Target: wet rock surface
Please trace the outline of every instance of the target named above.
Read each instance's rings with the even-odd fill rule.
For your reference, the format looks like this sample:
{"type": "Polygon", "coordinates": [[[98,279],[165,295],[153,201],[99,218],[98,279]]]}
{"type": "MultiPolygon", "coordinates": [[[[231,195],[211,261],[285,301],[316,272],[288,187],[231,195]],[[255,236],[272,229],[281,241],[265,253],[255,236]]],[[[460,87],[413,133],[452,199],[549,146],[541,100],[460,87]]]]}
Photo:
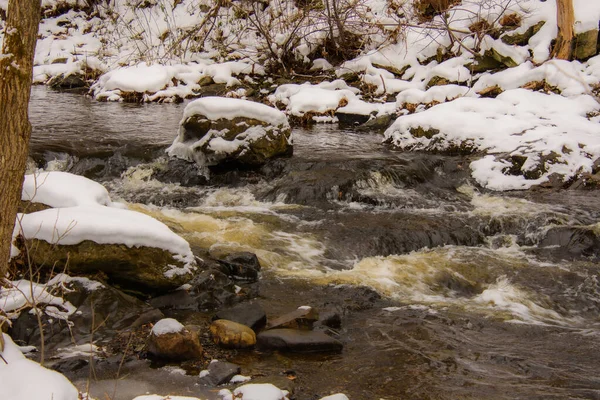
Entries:
{"type": "Polygon", "coordinates": [[[232,363],[221,361],[216,360],[209,364],[207,369],[208,375],[203,376],[199,379],[199,383],[205,385],[215,386],[224,384],[229,383],[232,377],[240,373],[242,368],[238,365],[232,363]]]}
{"type": "Polygon", "coordinates": [[[320,352],[341,352],[343,348],[343,344],[339,341],[329,336],[322,332],[316,331],[307,331],[291,329],[271,329],[260,333],[257,337],[257,345],[260,350],[276,350],[286,352],[298,352],[303,353],[320,352]]]}
{"type": "Polygon", "coordinates": [[[242,303],[231,308],[221,310],[214,315],[213,320],[223,319],[232,321],[249,327],[256,332],[265,327],[267,320],[266,314],[261,305],[255,302],[249,302],[247,303],[242,303]]]}

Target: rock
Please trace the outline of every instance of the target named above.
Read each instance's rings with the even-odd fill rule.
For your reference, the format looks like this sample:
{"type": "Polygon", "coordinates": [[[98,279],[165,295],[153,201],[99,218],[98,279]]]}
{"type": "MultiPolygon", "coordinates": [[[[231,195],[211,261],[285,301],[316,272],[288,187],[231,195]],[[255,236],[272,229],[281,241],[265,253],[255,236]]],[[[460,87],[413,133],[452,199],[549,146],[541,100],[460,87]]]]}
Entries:
{"type": "Polygon", "coordinates": [[[252,329],[244,325],[231,321],[221,319],[213,322],[210,326],[210,331],[214,342],[225,348],[246,348],[254,346],[256,343],[256,335],[252,329]]]}
{"type": "Polygon", "coordinates": [[[572,55],[574,59],[579,60],[585,60],[597,54],[598,41],[598,37],[599,31],[596,29],[581,33],[575,35],[574,42],[573,53],[572,55]]]}
{"type": "Polygon", "coordinates": [[[335,329],[340,329],[342,325],[341,313],[334,309],[329,309],[322,313],[321,314],[319,320],[316,322],[320,325],[335,329]]]}
{"type": "Polygon", "coordinates": [[[265,327],[267,319],[264,309],[257,303],[243,303],[234,307],[219,311],[213,318],[213,320],[219,319],[223,319],[235,322],[249,327],[256,332],[265,327]]]}
{"type": "Polygon", "coordinates": [[[397,78],[402,78],[402,77],[406,71],[410,68],[410,64],[405,65],[402,69],[399,69],[393,66],[374,63],[373,62],[373,67],[383,69],[393,74],[397,78]]]}
{"type": "Polygon", "coordinates": [[[25,243],[33,264],[39,266],[49,266],[60,270],[68,266],[69,271],[76,274],[95,273],[101,271],[109,276],[111,280],[125,288],[130,288],[136,291],[149,293],[164,292],[175,289],[188,281],[193,276],[189,273],[169,276],[165,275],[170,265],[183,265],[169,251],[152,247],[130,247],[124,244],[100,244],[87,239],[76,245],[61,245],[51,244],[43,240],[33,239],[26,239],[25,243]]]}
{"type": "Polygon", "coordinates": [[[505,66],[510,68],[518,66],[518,63],[514,61],[511,57],[500,54],[496,49],[492,48],[484,52],[484,56],[490,57],[497,61],[497,62],[502,64],[505,66]]]}
{"type": "Polygon", "coordinates": [[[491,56],[487,55],[476,55],[474,59],[475,59],[475,63],[470,64],[465,66],[473,73],[477,73],[504,68],[504,65],[491,56]]]}
{"type": "Polygon", "coordinates": [[[450,81],[446,78],[445,78],[438,76],[433,76],[429,81],[426,86],[427,88],[428,89],[434,86],[441,86],[450,84],[450,81]]]}
{"type": "Polygon", "coordinates": [[[537,34],[542,27],[545,23],[545,21],[541,21],[536,24],[528,28],[525,32],[521,33],[516,33],[506,34],[501,37],[502,42],[507,44],[512,45],[524,46],[528,44],[530,38],[537,34]]]}
{"type": "Polygon", "coordinates": [[[150,304],[154,307],[161,309],[191,310],[194,310],[198,309],[197,301],[188,291],[184,290],[176,290],[176,291],[160,296],[151,299],[150,304]]]}
{"type": "Polygon", "coordinates": [[[494,98],[496,97],[503,92],[502,88],[498,85],[494,85],[481,90],[482,91],[476,92],[482,97],[494,98]]]}
{"type": "Polygon", "coordinates": [[[37,202],[33,202],[26,200],[21,200],[18,210],[19,213],[31,213],[39,211],[42,211],[53,207],[50,206],[42,203],[37,202]]]}
{"type": "Polygon", "coordinates": [[[292,154],[291,131],[286,116],[280,111],[266,105],[245,100],[219,97],[204,97],[188,104],[185,110],[178,136],[167,151],[170,156],[195,162],[200,165],[214,166],[231,164],[235,165],[256,166],[264,164],[269,158],[292,154]]]}
{"type": "Polygon", "coordinates": [[[215,386],[224,384],[229,383],[232,377],[240,373],[241,371],[241,367],[235,364],[227,362],[214,360],[209,365],[207,370],[208,374],[201,377],[199,380],[200,383],[206,385],[215,386]]]}
{"type": "Polygon", "coordinates": [[[208,75],[204,75],[199,79],[198,84],[201,86],[206,86],[214,84],[214,81],[212,77],[208,75]]]}
{"type": "Polygon", "coordinates": [[[345,126],[352,126],[361,125],[367,122],[371,118],[370,114],[365,115],[357,114],[353,114],[340,112],[336,112],[335,115],[338,119],[340,125],[345,126]]]}
{"type": "Polygon", "coordinates": [[[545,247],[544,252],[552,252],[564,258],[570,259],[578,257],[582,257],[596,259],[600,258],[600,236],[595,228],[591,227],[558,226],[549,229],[544,237],[540,242],[538,247],[545,247]]]}
{"type": "Polygon", "coordinates": [[[260,333],[257,338],[257,346],[263,350],[273,350],[293,352],[341,352],[343,348],[343,344],[339,341],[329,336],[322,332],[314,331],[305,331],[290,329],[272,329],[260,333]]]}
{"type": "Polygon", "coordinates": [[[391,114],[381,114],[371,119],[360,126],[359,128],[363,130],[383,131],[389,127],[394,120],[394,116],[391,114]]]}
{"type": "Polygon", "coordinates": [[[200,359],[203,354],[203,349],[200,343],[198,329],[193,326],[185,327],[177,321],[171,318],[165,318],[157,322],[152,329],[148,338],[147,347],[149,352],[156,357],[163,359],[174,360],[187,360],[200,359]]]}
{"type": "Polygon", "coordinates": [[[281,328],[303,329],[310,330],[315,322],[319,319],[319,314],[315,309],[309,306],[302,306],[297,309],[280,317],[268,322],[266,329],[281,328]]]}
{"type": "Polygon", "coordinates": [[[47,83],[51,88],[56,89],[75,89],[88,88],[88,84],[85,78],[82,74],[76,73],[71,74],[62,74],[52,77],[47,83]]]}
{"type": "Polygon", "coordinates": [[[234,279],[254,282],[258,280],[259,271],[261,270],[261,266],[257,257],[254,253],[246,252],[231,253],[223,259],[217,260],[224,268],[227,275],[234,279]]]}
{"type": "Polygon", "coordinates": [[[195,299],[198,310],[212,310],[233,304],[237,298],[235,285],[225,274],[218,270],[214,269],[208,269],[200,273],[190,282],[191,288],[189,291],[190,295],[195,299]]]}

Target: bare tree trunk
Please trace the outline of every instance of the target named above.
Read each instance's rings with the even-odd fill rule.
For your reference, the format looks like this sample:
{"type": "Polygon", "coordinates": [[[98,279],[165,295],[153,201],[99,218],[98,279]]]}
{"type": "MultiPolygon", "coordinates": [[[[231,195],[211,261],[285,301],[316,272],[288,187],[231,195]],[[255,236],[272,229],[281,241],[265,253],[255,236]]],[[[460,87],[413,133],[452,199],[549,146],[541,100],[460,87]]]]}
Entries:
{"type": "Polygon", "coordinates": [[[557,6],[557,19],[558,33],[555,47],[553,52],[555,57],[560,59],[569,60],[572,54],[572,44],[574,37],[574,15],[573,0],[556,0],[557,6]]]}
{"type": "Polygon", "coordinates": [[[41,11],[41,0],[10,0],[8,4],[6,27],[0,58],[0,279],[5,276],[9,258],[12,234],[18,206],[19,205],[31,131],[31,126],[28,119],[28,107],[32,78],[33,61],[41,11]]]}

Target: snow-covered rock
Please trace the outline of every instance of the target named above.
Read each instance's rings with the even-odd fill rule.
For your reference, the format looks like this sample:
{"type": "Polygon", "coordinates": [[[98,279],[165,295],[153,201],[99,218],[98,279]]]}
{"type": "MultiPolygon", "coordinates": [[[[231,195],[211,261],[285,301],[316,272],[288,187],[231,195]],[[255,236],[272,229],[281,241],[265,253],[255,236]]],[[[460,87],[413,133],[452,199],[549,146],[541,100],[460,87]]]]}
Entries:
{"type": "Polygon", "coordinates": [[[176,320],[171,318],[165,318],[158,321],[152,329],[148,338],[148,351],[156,357],[166,359],[177,360],[198,359],[202,357],[203,349],[200,343],[199,334],[196,329],[188,329],[176,320]]]}
{"type": "Polygon", "coordinates": [[[65,172],[55,171],[25,175],[24,179],[21,200],[44,204],[54,208],[65,207],[97,205],[106,206],[110,205],[111,201],[108,192],[104,186],[85,177],[65,172]]]}
{"type": "Polygon", "coordinates": [[[162,223],[147,215],[130,210],[94,205],[50,209],[32,213],[19,215],[15,235],[20,234],[25,238],[32,262],[38,265],[68,265],[72,272],[95,272],[101,270],[116,280],[153,290],[166,290],[176,288],[191,278],[195,269],[195,259],[187,242],[162,223]]]}
{"type": "Polygon", "coordinates": [[[214,165],[232,163],[247,165],[258,165],[275,156],[291,154],[292,148],[290,127],[285,114],[267,105],[239,99],[216,97],[206,97],[191,102],[186,106],[177,137],[167,151],[170,156],[196,162],[200,165],[214,165]]]}
{"type": "Polygon", "coordinates": [[[565,180],[575,177],[578,173],[591,172],[594,162],[600,155],[600,126],[586,115],[600,110],[600,105],[593,97],[585,95],[568,98],[554,94],[545,94],[522,89],[513,89],[502,93],[496,99],[463,97],[448,103],[440,104],[420,113],[400,117],[385,133],[386,139],[399,148],[416,150],[466,152],[488,152],[487,156],[470,164],[473,176],[482,186],[496,190],[524,189],[546,182],[553,173],[565,180]],[[519,165],[514,165],[506,159],[517,160],[519,165]]]}

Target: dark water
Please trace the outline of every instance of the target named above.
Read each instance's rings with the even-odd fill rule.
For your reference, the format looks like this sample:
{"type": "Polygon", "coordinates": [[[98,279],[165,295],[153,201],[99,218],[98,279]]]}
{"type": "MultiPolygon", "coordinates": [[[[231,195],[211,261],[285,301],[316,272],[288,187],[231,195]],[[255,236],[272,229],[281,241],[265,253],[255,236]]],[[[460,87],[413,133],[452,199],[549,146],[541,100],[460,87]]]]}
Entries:
{"type": "MultiPolygon", "coordinates": [[[[162,151],[174,139],[184,105],[137,105],[95,102],[82,96],[59,93],[35,87],[30,110],[34,130],[31,153],[38,166],[69,170],[104,182],[114,199],[126,201],[169,224],[192,244],[214,255],[241,250],[255,251],[264,267],[259,301],[272,317],[306,304],[342,313],[342,328],[333,333],[346,345],[342,355],[308,356],[237,352],[233,357],[247,375],[278,375],[287,370],[296,371],[296,399],[314,399],[340,390],[352,399],[473,398],[600,398],[598,336],[600,332],[599,231],[600,204],[597,191],[531,191],[500,194],[480,190],[469,180],[469,159],[438,155],[400,153],[384,147],[378,134],[339,129],[334,124],[294,130],[294,157],[272,162],[258,171],[214,172],[210,185],[189,187],[159,181],[155,172],[168,167],[162,151]]],[[[188,395],[196,394],[192,377],[183,377],[162,388],[188,395]]],[[[153,374],[147,371],[131,375],[130,390],[153,374]]],[[[147,390],[157,390],[153,385],[140,385],[147,390]]]]}

